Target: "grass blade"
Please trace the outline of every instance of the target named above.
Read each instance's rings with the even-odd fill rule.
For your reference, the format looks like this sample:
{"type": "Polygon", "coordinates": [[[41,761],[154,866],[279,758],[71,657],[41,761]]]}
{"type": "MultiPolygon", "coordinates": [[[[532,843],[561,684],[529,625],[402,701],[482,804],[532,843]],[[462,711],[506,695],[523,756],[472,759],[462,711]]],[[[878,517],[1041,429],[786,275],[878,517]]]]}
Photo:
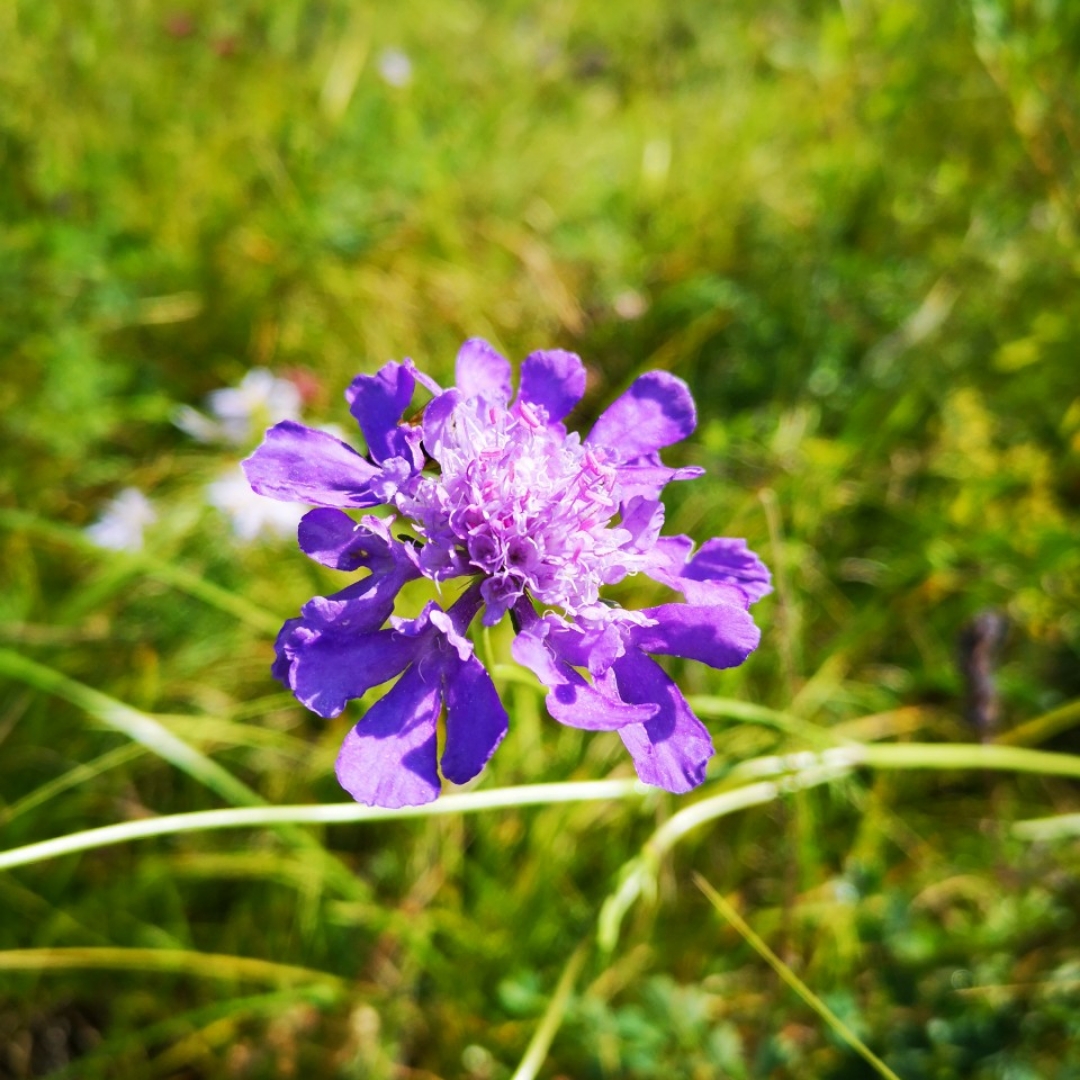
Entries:
{"type": "Polygon", "coordinates": [[[547,1055],[551,1044],[563,1020],[576,982],[589,951],[589,942],[583,942],[576,949],[566,964],[543,1016],[511,1080],[534,1080],[547,1055]]]}
{"type": "Polygon", "coordinates": [[[207,580],[197,573],[158,558],[147,552],[129,552],[102,549],[95,544],[78,528],[61,523],[45,520],[27,512],[8,508],[0,508],[0,525],[15,529],[21,528],[74,547],[84,553],[107,559],[113,565],[124,566],[166,584],[230,615],[264,634],[276,636],[284,619],[242,597],[207,580]]]}
{"type": "Polygon", "coordinates": [[[809,1006],[836,1032],[838,1036],[864,1058],[879,1075],[889,1080],[900,1080],[897,1074],[886,1065],[790,968],[768,946],[721,895],[699,874],[694,873],[695,882],[720,914],[800,997],[809,1006]]]}
{"type": "Polygon", "coordinates": [[[45,783],[14,803],[6,807],[0,807],[0,824],[6,824],[22,814],[48,801],[64,791],[88,781],[105,772],[134,760],[145,752],[144,746],[128,743],[114,749],[89,762],[78,764],[63,774],[45,783]]]}
{"type": "Polygon", "coordinates": [[[116,970],[190,975],[202,978],[248,981],[278,986],[311,983],[325,983],[335,987],[344,986],[343,980],[327,972],[255,958],[190,950],[108,947],[64,947],[0,951],[0,971],[25,971],[116,970]]]}
{"type": "MultiPolygon", "coordinates": [[[[176,736],[153,717],[72,679],[50,668],[5,649],[0,649],[0,673],[24,682],[39,690],[62,697],[113,729],[122,733],[201,783],[233,806],[257,809],[266,805],[261,796],[221,766],[176,736]]],[[[289,818],[270,822],[288,842],[311,853],[320,863],[327,876],[345,896],[363,896],[363,889],[349,869],[309,833],[295,828],[289,818]]],[[[83,838],[93,834],[112,836],[111,829],[119,830],[123,839],[125,830],[141,824],[154,824],[162,819],[150,819],[71,835],[83,838]]],[[[58,854],[87,849],[82,845],[64,846],[65,837],[55,841],[46,841],[44,851],[59,842],[58,854]]],[[[105,843],[121,842],[117,839],[106,839],[105,843]]]]}
{"type": "Polygon", "coordinates": [[[6,649],[0,649],[0,674],[19,680],[41,691],[63,698],[112,729],[118,731],[193,778],[233,805],[257,806],[264,801],[250,788],[221,766],[176,736],[151,716],[45,666],[6,649]]]}

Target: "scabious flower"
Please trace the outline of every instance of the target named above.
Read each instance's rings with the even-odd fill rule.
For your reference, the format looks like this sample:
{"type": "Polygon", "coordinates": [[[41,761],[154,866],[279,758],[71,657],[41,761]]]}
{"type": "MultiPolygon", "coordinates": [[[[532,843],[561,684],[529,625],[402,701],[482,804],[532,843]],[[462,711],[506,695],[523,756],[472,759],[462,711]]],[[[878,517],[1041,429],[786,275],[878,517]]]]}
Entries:
{"type": "Polygon", "coordinates": [[[368,574],[331,597],[315,597],[278,634],[273,672],[305,706],[324,717],[338,716],[348,701],[397,676],[401,677],[348,734],[337,761],[338,780],[360,802],[392,808],[436,799],[442,777],[463,784],[480,773],[507,731],[508,717],[465,632],[476,617],[492,626],[508,614],[516,632],[511,653],[547,687],[546,706],[555,720],[582,729],[618,731],[643,782],[681,793],[701,783],[713,750],[709,733],[653,656],[673,654],[725,669],[742,663],[760,640],[748,607],[771,590],[769,572],[742,540],[712,539],[696,550],[688,536],[660,536],[665,514],[659,495],[668,481],[698,478],[700,467],[667,468],[658,451],[690,435],[697,420],[687,385],[666,371],[645,373],[603,413],[584,440],[562,422],[584,393],[585,370],[579,357],[561,350],[534,351],[522,363],[519,392],[513,397],[510,363],[483,340],[470,339],[457,354],[455,387],[444,390],[407,360],[355,378],[345,396],[369,448],[365,457],[331,435],[288,420],[273,427],[243,467],[254,491],[276,499],[316,504],[298,527],[299,546],[309,557],[329,567],[368,574]],[[405,582],[422,577],[437,583],[463,577],[465,588],[447,609],[431,602],[415,620],[393,618],[394,599],[405,582]],[[627,610],[601,596],[604,588],[641,572],[684,598],[641,610],[627,610]],[[417,383],[433,395],[420,412],[412,405],[417,383]],[[437,722],[445,707],[445,736],[441,759],[437,750],[437,722]],[[392,517],[348,514],[385,505],[392,517]]]}

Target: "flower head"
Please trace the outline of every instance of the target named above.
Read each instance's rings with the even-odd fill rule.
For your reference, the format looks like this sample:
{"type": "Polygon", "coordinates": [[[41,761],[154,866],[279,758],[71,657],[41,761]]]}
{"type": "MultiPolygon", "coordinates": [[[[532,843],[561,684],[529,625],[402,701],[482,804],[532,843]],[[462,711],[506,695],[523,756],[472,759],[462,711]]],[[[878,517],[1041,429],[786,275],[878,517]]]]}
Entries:
{"type": "Polygon", "coordinates": [[[361,802],[390,806],[427,802],[437,796],[436,725],[443,707],[447,723],[441,775],[459,784],[478,774],[506,732],[508,720],[488,674],[473,653],[465,632],[477,614],[490,626],[509,614],[517,633],[512,655],[546,685],[548,712],[568,726],[619,732],[643,781],[680,793],[703,781],[712,739],[653,655],[678,655],[723,668],[739,665],[758,644],[759,633],[746,609],[770,590],[769,572],[741,540],[713,539],[695,553],[689,536],[660,536],[665,514],[659,495],[667,482],[701,476],[699,467],[668,468],[658,451],[692,433],[697,419],[687,385],[665,371],[644,374],[604,412],[586,438],[567,430],[563,420],[584,394],[585,372],[579,357],[560,350],[534,351],[522,364],[519,392],[513,396],[510,364],[486,342],[472,338],[458,351],[455,387],[444,390],[405,360],[354,380],[345,395],[368,446],[366,457],[333,436],[288,420],[275,426],[243,466],[254,491],[281,500],[314,503],[298,529],[300,546],[313,559],[341,570],[367,569],[367,576],[331,597],[316,597],[283,626],[273,672],[313,711],[330,718],[374,686],[400,675],[399,680],[347,736],[338,761],[338,779],[361,802]],[[467,578],[466,590],[446,611],[431,603],[415,621],[393,620],[394,598],[405,581],[421,577],[437,582],[467,578]],[[602,589],[639,572],[681,594],[684,599],[635,612],[603,598],[602,589]],[[413,536],[391,535],[389,519],[345,513],[380,505],[389,507],[413,536]],[[412,402],[418,383],[433,396],[418,414],[412,402]]]}

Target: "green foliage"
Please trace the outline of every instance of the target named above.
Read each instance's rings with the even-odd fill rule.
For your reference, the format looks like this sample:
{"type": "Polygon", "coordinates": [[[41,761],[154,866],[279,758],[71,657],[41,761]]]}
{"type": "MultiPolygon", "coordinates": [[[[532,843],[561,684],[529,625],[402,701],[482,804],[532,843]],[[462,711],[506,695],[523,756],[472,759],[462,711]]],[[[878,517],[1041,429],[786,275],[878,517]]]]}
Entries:
{"type": "MultiPolygon", "coordinates": [[[[375,9],[335,0],[196,0],[176,5],[59,1],[0,5],[0,646],[9,657],[0,682],[0,834],[4,850],[97,825],[257,801],[274,805],[339,801],[331,761],[353,715],[326,723],[300,709],[268,676],[274,623],[346,578],[307,563],[287,542],[238,543],[204,490],[242,451],[197,444],[171,422],[176,409],[262,365],[304,378],[313,420],[342,423],[341,390],[355,373],[407,354],[444,380],[461,338],[484,334],[514,357],[545,344],[578,350],[592,372],[582,423],[640,370],[664,366],[691,382],[702,422],[694,443],[669,455],[708,466],[709,478],[670,493],[670,531],[746,537],[776,571],[777,593],[756,608],[765,634],[758,654],[736,672],[674,668],[686,692],[774,710],[704,709],[719,750],[709,794],[749,759],[822,748],[813,738],[974,743],[956,651],[962,627],[987,607],[1007,613],[999,736],[1080,696],[1080,316],[1078,218],[1080,7],[1061,0],[971,0],[970,5],[920,5],[898,0],[541,4],[414,0],[375,9]],[[143,489],[159,512],[142,556],[96,550],[81,531],[123,486],[143,489]],[[411,58],[412,82],[391,86],[378,72],[388,47],[411,58]]],[[[697,797],[554,805],[392,823],[188,833],[0,871],[0,1077],[508,1078],[544,1016],[563,968],[631,867],[650,873],[610,952],[593,948],[562,1016],[541,1076],[861,1079],[873,1073],[713,910],[691,880],[699,872],[848,1027],[905,1080],[1080,1078],[1075,922],[1080,864],[1069,840],[1030,845],[1009,834],[1013,820],[1080,809],[1073,780],[1045,775],[859,769],[707,823],[654,862],[634,860],[657,827],[697,797]]],[[[480,787],[631,775],[617,737],[558,728],[528,678],[500,666],[513,724],[480,787]]],[[[1056,751],[1080,750],[1068,713],[1042,730],[1056,751]]],[[[506,664],[506,634],[484,643],[506,664]]]]}

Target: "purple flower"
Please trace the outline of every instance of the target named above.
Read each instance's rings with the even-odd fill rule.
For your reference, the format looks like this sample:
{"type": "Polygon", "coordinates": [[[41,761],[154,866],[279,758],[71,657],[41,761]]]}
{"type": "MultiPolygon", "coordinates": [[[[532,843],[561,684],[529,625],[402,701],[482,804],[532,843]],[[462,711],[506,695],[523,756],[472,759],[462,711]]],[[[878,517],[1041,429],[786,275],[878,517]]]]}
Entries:
{"type": "Polygon", "coordinates": [[[367,576],[330,597],[315,597],[279,633],[273,672],[309,708],[326,718],[339,715],[348,701],[393,678],[400,678],[347,735],[336,768],[341,784],[360,802],[391,807],[423,803],[438,797],[439,775],[462,784],[480,772],[507,731],[508,719],[491,680],[465,635],[475,616],[492,626],[508,613],[516,631],[512,655],[543,682],[551,716],[572,727],[618,731],[643,781],[680,793],[702,783],[713,750],[709,734],[654,656],[675,655],[725,669],[743,663],[760,638],[747,607],[770,591],[770,574],[742,540],[711,539],[696,551],[687,536],[660,536],[665,514],[659,495],[669,481],[697,478],[701,468],[667,468],[658,452],[692,433],[697,420],[687,385],[665,371],[644,374],[602,414],[587,438],[566,430],[563,420],[584,394],[585,372],[580,358],[562,350],[534,351],[522,363],[519,393],[513,398],[510,364],[487,343],[471,338],[457,354],[456,387],[444,390],[406,361],[354,379],[345,396],[369,448],[365,457],[332,436],[289,420],[275,426],[243,467],[255,492],[282,500],[315,503],[298,528],[300,548],[313,559],[338,570],[367,570],[367,576]],[[465,589],[445,611],[433,602],[413,621],[391,617],[401,586],[421,576],[438,583],[465,577],[465,589]],[[684,599],[633,612],[604,599],[601,590],[639,572],[680,594],[684,599]],[[389,506],[396,516],[351,518],[346,510],[389,506]],[[418,382],[432,396],[420,410],[412,403],[418,382]],[[445,709],[445,741],[437,761],[437,724],[445,709]]]}

